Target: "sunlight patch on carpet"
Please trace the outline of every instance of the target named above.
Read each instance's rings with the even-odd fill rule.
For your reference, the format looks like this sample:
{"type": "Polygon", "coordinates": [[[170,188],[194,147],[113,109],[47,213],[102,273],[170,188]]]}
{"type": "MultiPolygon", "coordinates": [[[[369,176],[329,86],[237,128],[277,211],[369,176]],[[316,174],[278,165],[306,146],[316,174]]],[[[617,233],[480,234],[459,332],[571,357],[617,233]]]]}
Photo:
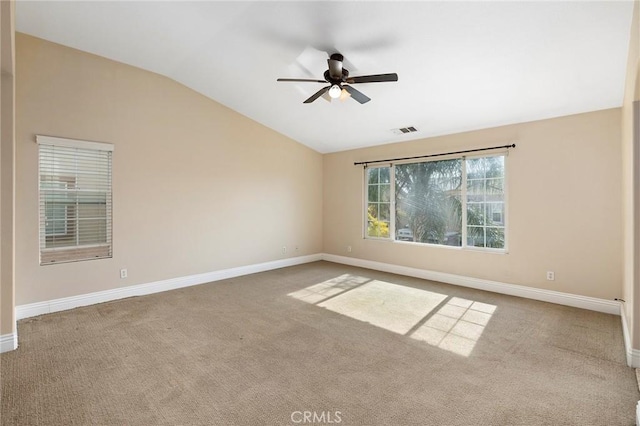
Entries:
{"type": "Polygon", "coordinates": [[[374,325],[401,334],[405,334],[442,302],[446,299],[446,295],[409,287],[393,284],[387,282],[374,280],[352,290],[318,304],[318,306],[326,308],[330,310],[374,325]]]}
{"type": "Polygon", "coordinates": [[[401,285],[350,274],[345,274],[287,295],[300,300],[399,334],[405,335],[428,344],[466,357],[470,355],[496,309],[494,305],[401,285]]]}
{"type": "Polygon", "coordinates": [[[431,345],[465,356],[469,356],[473,350],[495,310],[497,306],[465,299],[454,297],[443,306],[423,324],[411,334],[412,338],[423,341],[431,345]]]}
{"type": "Polygon", "coordinates": [[[288,294],[288,296],[313,304],[314,304],[359,286],[371,280],[371,279],[350,274],[344,274],[340,276],[315,285],[310,286],[295,292],[288,294]]]}

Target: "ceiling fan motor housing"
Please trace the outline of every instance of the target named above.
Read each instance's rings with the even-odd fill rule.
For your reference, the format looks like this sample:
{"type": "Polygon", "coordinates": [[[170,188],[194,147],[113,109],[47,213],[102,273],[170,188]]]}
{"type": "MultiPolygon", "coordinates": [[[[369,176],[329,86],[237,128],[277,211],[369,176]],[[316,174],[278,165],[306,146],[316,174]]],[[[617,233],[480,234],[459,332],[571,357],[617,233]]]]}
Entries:
{"type": "Polygon", "coordinates": [[[342,71],[342,75],[340,79],[333,78],[330,74],[330,70],[326,70],[324,73],[324,77],[327,82],[340,85],[340,84],[345,82],[349,75],[349,71],[348,70],[343,68],[342,71]]]}
{"type": "Polygon", "coordinates": [[[333,53],[327,61],[328,63],[328,69],[326,74],[325,72],[325,79],[329,82],[336,84],[343,82],[348,75],[348,71],[343,68],[343,64],[344,56],[338,53],[333,53]]]}

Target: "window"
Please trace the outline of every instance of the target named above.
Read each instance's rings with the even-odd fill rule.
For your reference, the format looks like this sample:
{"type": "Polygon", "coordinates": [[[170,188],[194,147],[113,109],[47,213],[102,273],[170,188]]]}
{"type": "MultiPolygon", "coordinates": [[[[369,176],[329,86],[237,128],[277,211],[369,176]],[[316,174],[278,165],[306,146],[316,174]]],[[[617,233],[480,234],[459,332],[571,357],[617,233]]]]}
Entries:
{"type": "Polygon", "coordinates": [[[467,245],[477,247],[504,248],[505,244],[504,209],[504,156],[489,157],[468,159],[466,163],[467,189],[467,245]]]}
{"type": "Polygon", "coordinates": [[[40,265],[103,258],[112,257],[112,205],[111,168],[113,145],[101,143],[80,141],[42,136],[37,136],[39,148],[40,252],[40,265]]]}
{"type": "Polygon", "coordinates": [[[366,169],[367,179],[367,237],[385,238],[389,237],[391,210],[390,196],[391,192],[390,169],[387,167],[375,167],[366,169]]]}
{"type": "Polygon", "coordinates": [[[367,209],[366,214],[366,238],[380,238],[429,244],[463,247],[475,247],[505,250],[505,155],[496,155],[399,164],[390,166],[365,168],[367,209]]]}
{"type": "Polygon", "coordinates": [[[395,193],[396,207],[395,221],[398,236],[404,229],[405,234],[408,229],[413,237],[413,241],[434,244],[459,245],[461,230],[461,182],[462,178],[461,159],[405,164],[395,166],[395,193]]]}

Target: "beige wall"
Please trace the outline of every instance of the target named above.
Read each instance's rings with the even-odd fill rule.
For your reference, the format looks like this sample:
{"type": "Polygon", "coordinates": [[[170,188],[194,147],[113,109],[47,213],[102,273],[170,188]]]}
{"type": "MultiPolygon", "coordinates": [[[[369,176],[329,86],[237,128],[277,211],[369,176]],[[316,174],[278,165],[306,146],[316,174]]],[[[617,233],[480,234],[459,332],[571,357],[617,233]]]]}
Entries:
{"type": "Polygon", "coordinates": [[[14,108],[15,76],[15,46],[14,41],[15,3],[11,1],[1,1],[0,6],[0,67],[1,71],[0,90],[0,235],[0,335],[7,335],[15,332],[14,287],[14,248],[15,168],[15,113],[14,108]]]}
{"type": "Polygon", "coordinates": [[[16,43],[17,101],[17,212],[16,305],[24,304],[291,257],[322,252],[322,156],[315,152],[165,77],[18,33],[16,43]],[[38,194],[36,134],[113,143],[114,255],[112,259],[43,266],[38,266],[38,194]],[[119,268],[128,268],[129,279],[119,280],[119,268]],[[283,246],[289,248],[286,256],[280,252],[283,246]]]}
{"type": "Polygon", "coordinates": [[[597,112],[446,136],[324,155],[324,250],[328,253],[539,288],[608,299],[622,296],[621,198],[620,143],[620,108],[597,112]],[[468,250],[363,239],[363,167],[353,165],[354,161],[362,161],[445,152],[506,144],[513,141],[518,146],[510,151],[507,161],[508,209],[508,255],[468,250]],[[550,270],[555,272],[556,281],[547,281],[545,274],[550,270]],[[348,245],[352,246],[352,253],[345,251],[348,245]]]}
{"type": "Polygon", "coordinates": [[[17,106],[16,301],[18,305],[323,251],[329,253],[608,299],[623,295],[622,229],[621,110],[617,109],[332,154],[323,156],[228,109],[164,77],[18,33],[17,38],[17,106]],[[425,154],[513,142],[519,145],[508,156],[509,253],[503,254],[367,240],[362,238],[362,168],[353,166],[354,161],[425,154]],[[114,143],[114,259],[45,266],[38,266],[37,157],[36,134],[114,143]],[[130,278],[120,281],[118,270],[126,266],[130,278]],[[545,271],[555,270],[556,281],[545,281],[545,271]],[[285,244],[289,249],[285,257],[280,250],[285,244]]]}
{"type": "Polygon", "coordinates": [[[638,219],[640,212],[640,147],[633,140],[633,100],[640,100],[640,35],[640,3],[635,1],[631,29],[624,98],[622,109],[622,136],[623,210],[624,286],[625,311],[632,341],[632,347],[637,348],[640,343],[640,328],[636,324],[636,318],[640,318],[640,258],[640,229],[638,219]]]}

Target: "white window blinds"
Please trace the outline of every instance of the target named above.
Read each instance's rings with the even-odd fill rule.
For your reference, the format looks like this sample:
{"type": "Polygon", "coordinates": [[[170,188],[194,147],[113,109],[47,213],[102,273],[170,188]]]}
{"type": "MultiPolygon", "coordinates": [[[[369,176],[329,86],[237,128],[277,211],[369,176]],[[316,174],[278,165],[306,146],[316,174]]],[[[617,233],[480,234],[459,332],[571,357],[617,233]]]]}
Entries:
{"type": "Polygon", "coordinates": [[[102,143],[64,139],[44,136],[36,136],[39,147],[39,201],[40,223],[40,265],[103,258],[112,257],[112,157],[113,145],[102,143]]]}

